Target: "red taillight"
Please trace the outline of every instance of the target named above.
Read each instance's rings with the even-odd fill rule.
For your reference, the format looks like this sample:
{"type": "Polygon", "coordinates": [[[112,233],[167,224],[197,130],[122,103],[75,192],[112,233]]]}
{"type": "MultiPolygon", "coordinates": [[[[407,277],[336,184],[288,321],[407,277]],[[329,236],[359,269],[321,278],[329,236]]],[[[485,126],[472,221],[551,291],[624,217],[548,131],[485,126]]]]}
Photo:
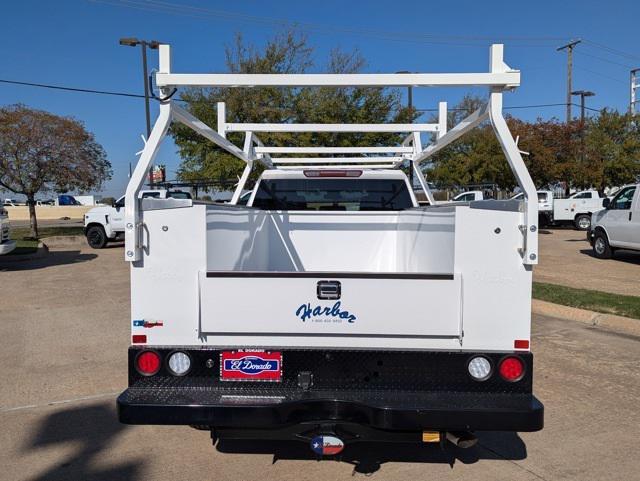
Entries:
{"type": "Polygon", "coordinates": [[[362,170],[350,169],[331,170],[327,169],[319,169],[317,170],[303,170],[305,177],[359,177],[362,175],[362,170]]]}
{"type": "Polygon", "coordinates": [[[530,344],[529,340],[515,340],[514,343],[514,348],[517,349],[529,349],[530,344]]]}
{"type": "Polygon", "coordinates": [[[150,376],[155,374],[159,371],[161,363],[159,354],[153,351],[143,351],[137,356],[136,361],[136,367],[140,374],[147,376],[150,376]]]}
{"type": "Polygon", "coordinates": [[[519,380],[523,377],[524,373],[524,365],[521,359],[514,357],[505,357],[500,363],[499,370],[501,377],[505,380],[510,382],[514,382],[519,380]]]}

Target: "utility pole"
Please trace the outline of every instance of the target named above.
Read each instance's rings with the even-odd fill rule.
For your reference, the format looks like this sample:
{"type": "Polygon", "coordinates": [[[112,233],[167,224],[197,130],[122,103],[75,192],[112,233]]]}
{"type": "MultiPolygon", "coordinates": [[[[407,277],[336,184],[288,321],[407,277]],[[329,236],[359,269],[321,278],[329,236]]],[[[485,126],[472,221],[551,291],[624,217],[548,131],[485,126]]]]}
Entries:
{"type": "Polygon", "coordinates": [[[573,56],[573,50],[577,44],[581,43],[580,38],[571,42],[556,49],[558,51],[567,50],[567,75],[566,112],[566,122],[569,123],[572,118],[571,109],[572,93],[572,78],[573,56]]]}
{"type": "Polygon", "coordinates": [[[640,83],[635,83],[638,79],[638,72],[640,72],[640,68],[635,68],[630,71],[630,106],[629,110],[632,115],[635,115],[636,111],[636,105],[639,101],[636,91],[640,88],[640,83]]]}

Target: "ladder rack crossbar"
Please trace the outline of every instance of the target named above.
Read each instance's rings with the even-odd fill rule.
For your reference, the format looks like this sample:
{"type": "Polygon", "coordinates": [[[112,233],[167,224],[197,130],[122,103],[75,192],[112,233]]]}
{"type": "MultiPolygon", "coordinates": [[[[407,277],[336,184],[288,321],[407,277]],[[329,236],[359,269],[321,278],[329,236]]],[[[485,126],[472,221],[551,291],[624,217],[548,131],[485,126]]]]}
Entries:
{"type": "Polygon", "coordinates": [[[348,132],[352,133],[375,132],[380,133],[385,132],[389,133],[406,132],[435,132],[439,129],[437,124],[346,124],[312,123],[307,124],[303,123],[225,123],[225,132],[287,132],[291,133],[298,132],[348,132]]]}
{"type": "Polygon", "coordinates": [[[395,146],[349,147],[325,147],[321,146],[313,147],[279,147],[270,146],[266,147],[255,147],[255,153],[294,154],[341,154],[358,153],[363,154],[386,153],[396,154],[397,153],[414,153],[414,148],[405,146],[395,146]]]}

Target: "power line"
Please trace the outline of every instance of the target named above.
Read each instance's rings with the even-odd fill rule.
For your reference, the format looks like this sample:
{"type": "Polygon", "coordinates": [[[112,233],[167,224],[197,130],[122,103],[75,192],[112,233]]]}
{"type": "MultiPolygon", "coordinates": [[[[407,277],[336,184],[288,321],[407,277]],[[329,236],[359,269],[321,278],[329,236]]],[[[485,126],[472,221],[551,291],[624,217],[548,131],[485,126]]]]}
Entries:
{"type": "Polygon", "coordinates": [[[584,42],[596,47],[617,55],[628,58],[634,60],[640,60],[640,56],[628,53],[608,46],[600,43],[584,39],[583,40],[584,42]]]}
{"type": "Polygon", "coordinates": [[[92,89],[68,87],[62,86],[38,83],[1,79],[0,78],[0,83],[11,84],[36,87],[59,90],[96,94],[117,96],[139,98],[144,98],[144,95],[121,92],[98,90],[92,89]]]}
{"type": "MultiPolygon", "coordinates": [[[[83,93],[124,97],[145,99],[144,95],[125,92],[99,90],[86,88],[70,87],[58,85],[21,81],[4,79],[0,79],[0,83],[58,90],[83,93]]],[[[566,106],[566,103],[548,103],[546,104],[536,104],[504,107],[504,110],[516,109],[539,108],[562,106],[566,106]]],[[[414,109],[420,112],[437,112],[439,109],[414,109]]],[[[190,100],[179,98],[173,98],[173,100],[188,103],[196,102],[190,100]]],[[[466,109],[449,109],[449,111],[463,111],[466,109]]],[[[598,109],[593,109],[587,107],[588,110],[599,111],[598,109]]]]}
{"type": "Polygon", "coordinates": [[[478,46],[484,43],[498,40],[509,41],[513,43],[522,42],[519,46],[529,46],[544,47],[548,46],[537,43],[531,44],[525,42],[557,42],[566,40],[566,37],[486,36],[473,36],[426,34],[422,34],[394,31],[384,31],[369,29],[340,27],[329,25],[294,21],[287,19],[252,15],[229,11],[211,9],[189,5],[179,4],[164,1],[148,0],[88,0],[92,2],[150,12],[177,15],[207,20],[215,18],[275,26],[293,26],[303,30],[326,34],[335,32],[348,34],[365,36],[388,40],[451,45],[468,46],[478,46]]]}
{"type": "Polygon", "coordinates": [[[599,72],[584,68],[583,67],[575,66],[575,68],[595,75],[614,81],[627,85],[628,82],[622,80],[599,72]]]}
{"type": "Polygon", "coordinates": [[[583,51],[576,51],[575,53],[593,58],[602,61],[623,67],[627,69],[631,69],[633,67],[630,65],[621,63],[607,59],[602,57],[587,53],[583,51]]]}

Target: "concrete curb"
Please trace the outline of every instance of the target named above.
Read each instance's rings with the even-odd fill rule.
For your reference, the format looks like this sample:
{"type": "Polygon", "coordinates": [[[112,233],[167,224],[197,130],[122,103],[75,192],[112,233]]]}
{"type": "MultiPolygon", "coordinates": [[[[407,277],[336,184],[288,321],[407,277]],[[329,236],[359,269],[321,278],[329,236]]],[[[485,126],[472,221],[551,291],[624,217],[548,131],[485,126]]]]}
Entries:
{"type": "Polygon", "coordinates": [[[30,254],[18,255],[7,255],[0,257],[0,264],[19,262],[28,261],[39,259],[48,255],[49,251],[48,246],[42,242],[39,242],[36,252],[30,254]]]}
{"type": "Polygon", "coordinates": [[[560,319],[580,322],[588,325],[600,327],[613,331],[640,337],[640,320],[611,314],[607,314],[555,304],[537,299],[532,299],[532,313],[560,319]]]}
{"type": "Polygon", "coordinates": [[[42,238],[45,244],[49,247],[58,247],[75,246],[79,246],[86,245],[86,238],[81,235],[59,235],[57,236],[53,236],[42,238]]]}

